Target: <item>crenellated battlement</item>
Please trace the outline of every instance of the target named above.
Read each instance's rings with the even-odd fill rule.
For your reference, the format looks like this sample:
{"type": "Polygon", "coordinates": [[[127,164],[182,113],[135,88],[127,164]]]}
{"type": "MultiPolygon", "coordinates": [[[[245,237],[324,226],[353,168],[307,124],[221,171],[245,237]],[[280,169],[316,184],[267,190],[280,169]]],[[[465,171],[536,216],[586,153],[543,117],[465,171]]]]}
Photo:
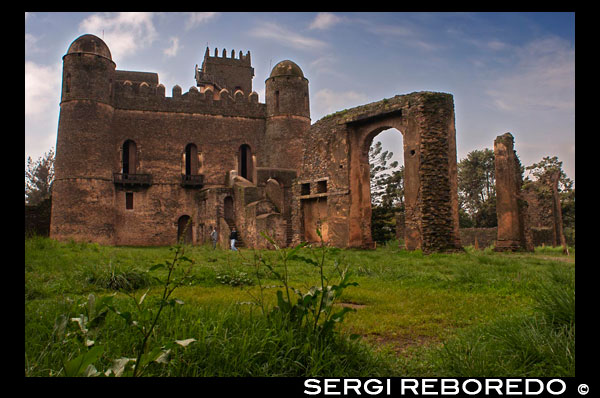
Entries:
{"type": "Polygon", "coordinates": [[[156,80],[150,82],[146,81],[118,80],[114,85],[114,94],[113,101],[116,108],[121,109],[174,112],[214,114],[232,116],[265,117],[265,104],[258,102],[258,94],[254,91],[248,94],[239,89],[232,93],[225,89],[216,89],[212,86],[198,88],[194,86],[190,87],[188,91],[184,93],[179,85],[175,85],[171,91],[171,97],[166,97],[166,87],[156,80]]]}
{"type": "Polygon", "coordinates": [[[247,51],[246,55],[243,55],[242,51],[240,50],[237,58],[235,58],[235,51],[233,48],[230,53],[230,57],[227,57],[228,52],[224,47],[221,52],[221,56],[219,56],[219,52],[218,48],[214,48],[214,55],[211,57],[209,49],[207,46],[204,57],[204,63],[208,58],[212,61],[226,61],[233,62],[237,61],[240,64],[251,66],[251,60],[250,51],[247,51]]]}

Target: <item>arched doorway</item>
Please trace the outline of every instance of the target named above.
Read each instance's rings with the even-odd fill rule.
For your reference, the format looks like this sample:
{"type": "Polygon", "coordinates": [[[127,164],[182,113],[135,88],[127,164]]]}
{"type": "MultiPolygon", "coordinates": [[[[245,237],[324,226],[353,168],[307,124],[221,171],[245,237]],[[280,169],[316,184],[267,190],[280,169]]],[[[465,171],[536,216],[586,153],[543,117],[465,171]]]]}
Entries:
{"type": "Polygon", "coordinates": [[[406,249],[413,250],[421,248],[421,235],[419,201],[420,167],[419,141],[415,130],[407,127],[400,115],[390,115],[389,117],[356,126],[352,135],[354,149],[351,154],[350,177],[350,190],[353,197],[350,213],[350,242],[352,246],[364,246],[369,247],[374,245],[371,233],[372,208],[371,199],[371,179],[369,159],[369,150],[375,138],[382,132],[393,129],[402,134],[402,155],[404,162],[404,198],[405,220],[404,236],[406,249]]]}
{"type": "Polygon", "coordinates": [[[238,175],[252,182],[252,174],[253,173],[252,166],[252,152],[250,146],[246,144],[242,144],[239,149],[238,164],[238,175]]]}
{"type": "Polygon", "coordinates": [[[404,162],[402,133],[396,129],[392,128],[381,132],[372,139],[369,149],[370,183],[371,210],[371,238],[379,245],[399,237],[403,241],[404,237],[403,224],[397,231],[396,214],[404,214],[404,162]]]}
{"type": "Polygon", "coordinates": [[[183,243],[188,244],[193,244],[193,235],[191,218],[187,215],[183,215],[178,219],[178,223],[177,242],[181,242],[183,239],[183,243]]]}

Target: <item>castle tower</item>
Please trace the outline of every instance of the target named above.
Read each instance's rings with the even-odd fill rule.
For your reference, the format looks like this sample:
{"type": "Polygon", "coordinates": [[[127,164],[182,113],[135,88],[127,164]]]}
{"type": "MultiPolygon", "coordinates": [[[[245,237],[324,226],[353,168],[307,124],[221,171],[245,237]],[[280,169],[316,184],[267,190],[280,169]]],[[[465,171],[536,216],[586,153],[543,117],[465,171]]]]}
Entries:
{"type": "Polygon", "coordinates": [[[225,49],[223,49],[222,56],[218,57],[218,51],[216,48],[214,56],[210,56],[209,49],[207,46],[201,68],[199,70],[196,66],[195,77],[198,86],[202,92],[204,88],[212,87],[214,92],[218,92],[222,89],[227,89],[232,96],[237,90],[241,90],[247,97],[252,91],[252,79],[254,76],[254,69],[251,65],[251,58],[249,50],[245,56],[240,50],[238,58],[235,58],[235,51],[231,50],[231,57],[227,59],[227,54],[225,49]]]}
{"type": "Polygon", "coordinates": [[[310,127],[310,118],[308,82],[299,66],[292,61],[284,60],[276,65],[266,81],[265,99],[267,111],[266,134],[266,140],[271,148],[277,148],[270,151],[268,147],[265,152],[265,165],[269,167],[301,170],[303,155],[302,151],[304,134],[310,127]]]}
{"type": "Polygon", "coordinates": [[[114,186],[111,166],[118,153],[111,137],[111,127],[114,111],[112,104],[115,65],[108,47],[101,39],[93,35],[85,34],[73,41],[63,59],[63,77],[56,151],[51,223],[51,237],[57,239],[87,240],[88,236],[95,236],[98,242],[104,244],[112,244],[114,225],[113,203],[114,199],[114,186]]]}

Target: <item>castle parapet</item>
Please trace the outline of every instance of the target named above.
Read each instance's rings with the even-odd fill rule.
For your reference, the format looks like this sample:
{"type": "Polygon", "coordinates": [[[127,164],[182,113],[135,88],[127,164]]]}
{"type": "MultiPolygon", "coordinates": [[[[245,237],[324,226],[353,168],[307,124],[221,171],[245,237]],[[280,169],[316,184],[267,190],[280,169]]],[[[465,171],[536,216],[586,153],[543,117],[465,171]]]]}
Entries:
{"type": "Polygon", "coordinates": [[[190,87],[188,91],[182,94],[181,86],[175,85],[172,89],[172,97],[165,97],[165,86],[158,83],[158,75],[153,73],[120,71],[118,78],[114,85],[114,92],[113,103],[116,108],[121,109],[173,112],[198,113],[230,116],[255,117],[261,118],[265,117],[266,105],[258,102],[258,94],[254,91],[248,94],[238,88],[233,94],[227,89],[216,90],[212,87],[203,87],[199,90],[196,86],[190,87]]]}

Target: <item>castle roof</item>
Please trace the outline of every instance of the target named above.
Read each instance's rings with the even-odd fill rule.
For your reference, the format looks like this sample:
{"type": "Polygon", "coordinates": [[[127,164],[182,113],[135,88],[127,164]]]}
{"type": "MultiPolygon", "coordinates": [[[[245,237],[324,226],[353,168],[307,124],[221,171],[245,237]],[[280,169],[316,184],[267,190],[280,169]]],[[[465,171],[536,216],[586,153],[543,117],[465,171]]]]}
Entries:
{"type": "Polygon", "coordinates": [[[89,53],[101,56],[112,60],[111,54],[109,49],[105,42],[96,36],[89,34],[84,34],[73,41],[68,50],[67,54],[78,53],[89,53]]]}
{"type": "Polygon", "coordinates": [[[272,70],[270,77],[281,76],[295,76],[304,77],[303,73],[300,67],[295,63],[289,60],[285,60],[278,63],[272,70]]]}

